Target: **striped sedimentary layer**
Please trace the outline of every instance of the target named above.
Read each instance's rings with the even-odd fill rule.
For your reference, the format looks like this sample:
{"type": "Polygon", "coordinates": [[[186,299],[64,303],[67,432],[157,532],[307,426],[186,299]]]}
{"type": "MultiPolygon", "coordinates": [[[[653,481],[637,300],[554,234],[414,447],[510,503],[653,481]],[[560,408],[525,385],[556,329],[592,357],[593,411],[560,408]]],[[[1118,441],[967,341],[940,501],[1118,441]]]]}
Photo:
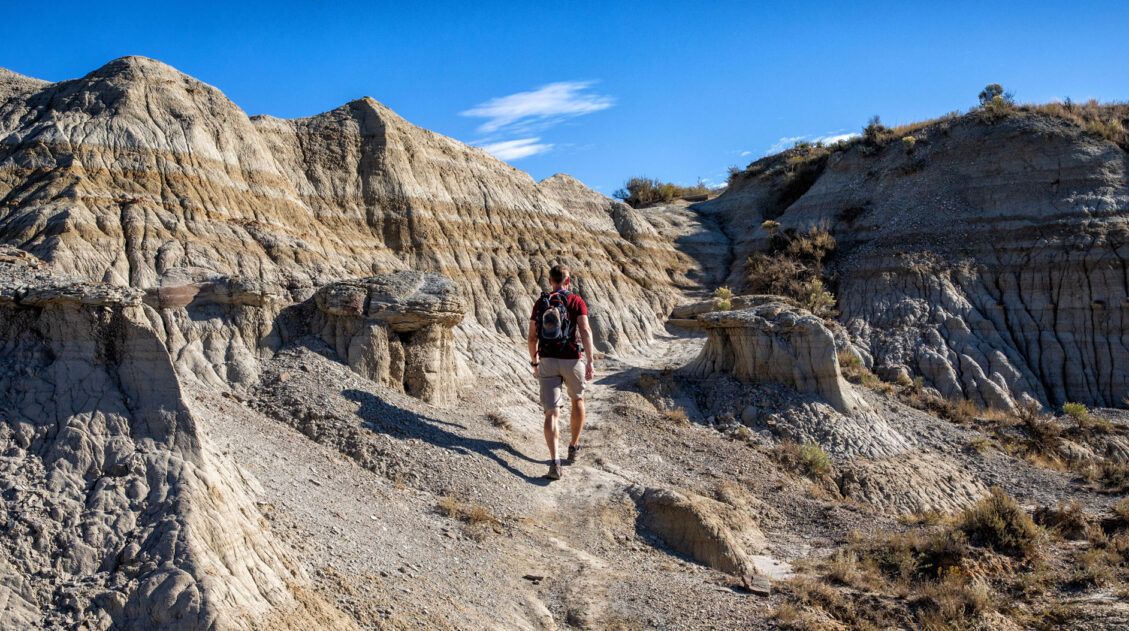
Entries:
{"type": "Polygon", "coordinates": [[[532,301],[552,262],[565,262],[575,268],[578,288],[592,306],[597,343],[610,350],[646,340],[674,299],[671,286],[684,283],[689,262],[630,209],[597,194],[564,175],[540,182],[476,149],[412,125],[370,98],[354,101],[333,111],[303,119],[250,118],[218,91],[159,62],[133,57],[116,60],[80,79],[49,84],[6,73],[0,79],[0,240],[34,252],[57,270],[94,280],[146,289],[158,286],[164,275],[180,268],[197,268],[270,285],[299,301],[327,282],[404,269],[438,272],[456,281],[465,293],[474,322],[513,337],[522,336],[532,301]]]}
{"type": "Polygon", "coordinates": [[[873,367],[905,368],[951,398],[968,398],[980,404],[1008,409],[1028,397],[1053,406],[1071,400],[1096,405],[1122,405],[1129,392],[1129,155],[1117,145],[1061,119],[1021,112],[997,121],[973,115],[934,124],[916,132],[917,142],[909,149],[899,141],[881,148],[860,143],[827,158],[801,181],[790,181],[787,168],[739,178],[727,193],[701,209],[719,217],[734,240],[736,256],[729,281],[740,285],[746,256],[767,246],[768,231],[760,223],[774,218],[784,230],[827,226],[840,245],[833,264],[840,317],[873,367]]]}

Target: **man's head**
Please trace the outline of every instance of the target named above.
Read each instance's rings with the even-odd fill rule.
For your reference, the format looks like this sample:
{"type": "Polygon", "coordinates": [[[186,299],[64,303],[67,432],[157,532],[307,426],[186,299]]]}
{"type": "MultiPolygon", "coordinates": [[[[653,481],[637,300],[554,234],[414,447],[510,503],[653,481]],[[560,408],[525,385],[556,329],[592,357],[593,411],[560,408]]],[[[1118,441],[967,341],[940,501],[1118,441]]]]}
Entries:
{"type": "Polygon", "coordinates": [[[554,290],[564,288],[568,288],[571,280],[569,267],[561,264],[553,266],[550,270],[549,277],[554,290]]]}

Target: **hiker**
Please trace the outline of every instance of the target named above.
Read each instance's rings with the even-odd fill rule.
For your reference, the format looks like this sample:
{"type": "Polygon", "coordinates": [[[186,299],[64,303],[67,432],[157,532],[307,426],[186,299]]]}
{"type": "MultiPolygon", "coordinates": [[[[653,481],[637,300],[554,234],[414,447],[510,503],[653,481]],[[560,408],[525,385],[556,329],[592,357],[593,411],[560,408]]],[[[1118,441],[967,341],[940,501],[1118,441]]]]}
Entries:
{"type": "Polygon", "coordinates": [[[559,435],[558,423],[561,388],[563,383],[571,401],[570,423],[571,433],[567,459],[569,465],[576,460],[580,448],[579,441],[585,418],[585,407],[583,397],[586,382],[594,377],[593,358],[594,348],[586,303],[580,296],[570,291],[571,281],[569,267],[555,264],[550,271],[551,291],[543,293],[534,304],[528,331],[528,347],[534,376],[539,380],[540,398],[544,411],[544,435],[549,449],[550,461],[547,479],[556,480],[561,478],[561,464],[557,451],[559,435]],[[580,364],[583,353],[584,365],[580,364]]]}

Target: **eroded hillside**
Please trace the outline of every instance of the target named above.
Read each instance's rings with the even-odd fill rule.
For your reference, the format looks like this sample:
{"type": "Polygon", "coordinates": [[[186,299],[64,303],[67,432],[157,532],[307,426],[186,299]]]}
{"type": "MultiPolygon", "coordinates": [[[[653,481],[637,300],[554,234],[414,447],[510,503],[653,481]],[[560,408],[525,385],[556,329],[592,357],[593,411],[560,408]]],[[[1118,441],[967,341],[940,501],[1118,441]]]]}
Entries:
{"type": "Polygon", "coordinates": [[[1122,405],[1129,392],[1129,357],[1124,335],[1129,296],[1129,155],[1122,147],[1072,121],[1034,109],[999,117],[979,112],[916,127],[903,138],[862,139],[842,148],[802,147],[752,164],[719,199],[699,206],[703,211],[720,215],[737,251],[728,281],[736,288],[745,284],[747,256],[766,247],[773,233],[826,228],[838,242],[833,271],[839,316],[872,368],[906,368],[948,397],[1008,410],[1028,398],[1055,406],[1071,401],[1094,405],[1122,405]]]}
{"type": "Polygon", "coordinates": [[[51,84],[0,70],[0,626],[18,628],[148,628],[611,629],[923,627],[1008,628],[1045,621],[1113,629],[1129,620],[1123,601],[1129,565],[1129,418],[1112,406],[1125,394],[1124,350],[1126,161],[1123,149],[1060,121],[1032,115],[985,121],[968,118],[915,129],[915,142],[860,143],[834,151],[792,151],[755,164],[715,201],[632,209],[562,174],[539,182],[479,150],[416,127],[367,97],[305,120],[249,117],[215,89],[151,59],[121,58],[79,79],[51,84]],[[542,415],[524,353],[526,314],[554,262],[570,264],[590,308],[600,351],[581,454],[558,483],[546,481],[542,415]],[[817,226],[829,229],[825,278],[840,314],[798,296],[708,294],[722,284],[746,288],[749,256],[792,264],[774,244],[817,226]]]}

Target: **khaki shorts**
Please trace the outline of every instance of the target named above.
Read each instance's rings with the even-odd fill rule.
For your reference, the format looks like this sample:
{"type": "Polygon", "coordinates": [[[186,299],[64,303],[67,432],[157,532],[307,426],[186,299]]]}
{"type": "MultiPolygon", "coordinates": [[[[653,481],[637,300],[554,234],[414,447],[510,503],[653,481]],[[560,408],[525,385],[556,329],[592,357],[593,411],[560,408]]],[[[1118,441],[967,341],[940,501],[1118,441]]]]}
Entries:
{"type": "Polygon", "coordinates": [[[569,398],[573,400],[582,399],[585,388],[584,365],[581,359],[564,359],[541,357],[539,366],[540,398],[543,407],[547,412],[559,407],[562,382],[566,386],[569,398]]]}

